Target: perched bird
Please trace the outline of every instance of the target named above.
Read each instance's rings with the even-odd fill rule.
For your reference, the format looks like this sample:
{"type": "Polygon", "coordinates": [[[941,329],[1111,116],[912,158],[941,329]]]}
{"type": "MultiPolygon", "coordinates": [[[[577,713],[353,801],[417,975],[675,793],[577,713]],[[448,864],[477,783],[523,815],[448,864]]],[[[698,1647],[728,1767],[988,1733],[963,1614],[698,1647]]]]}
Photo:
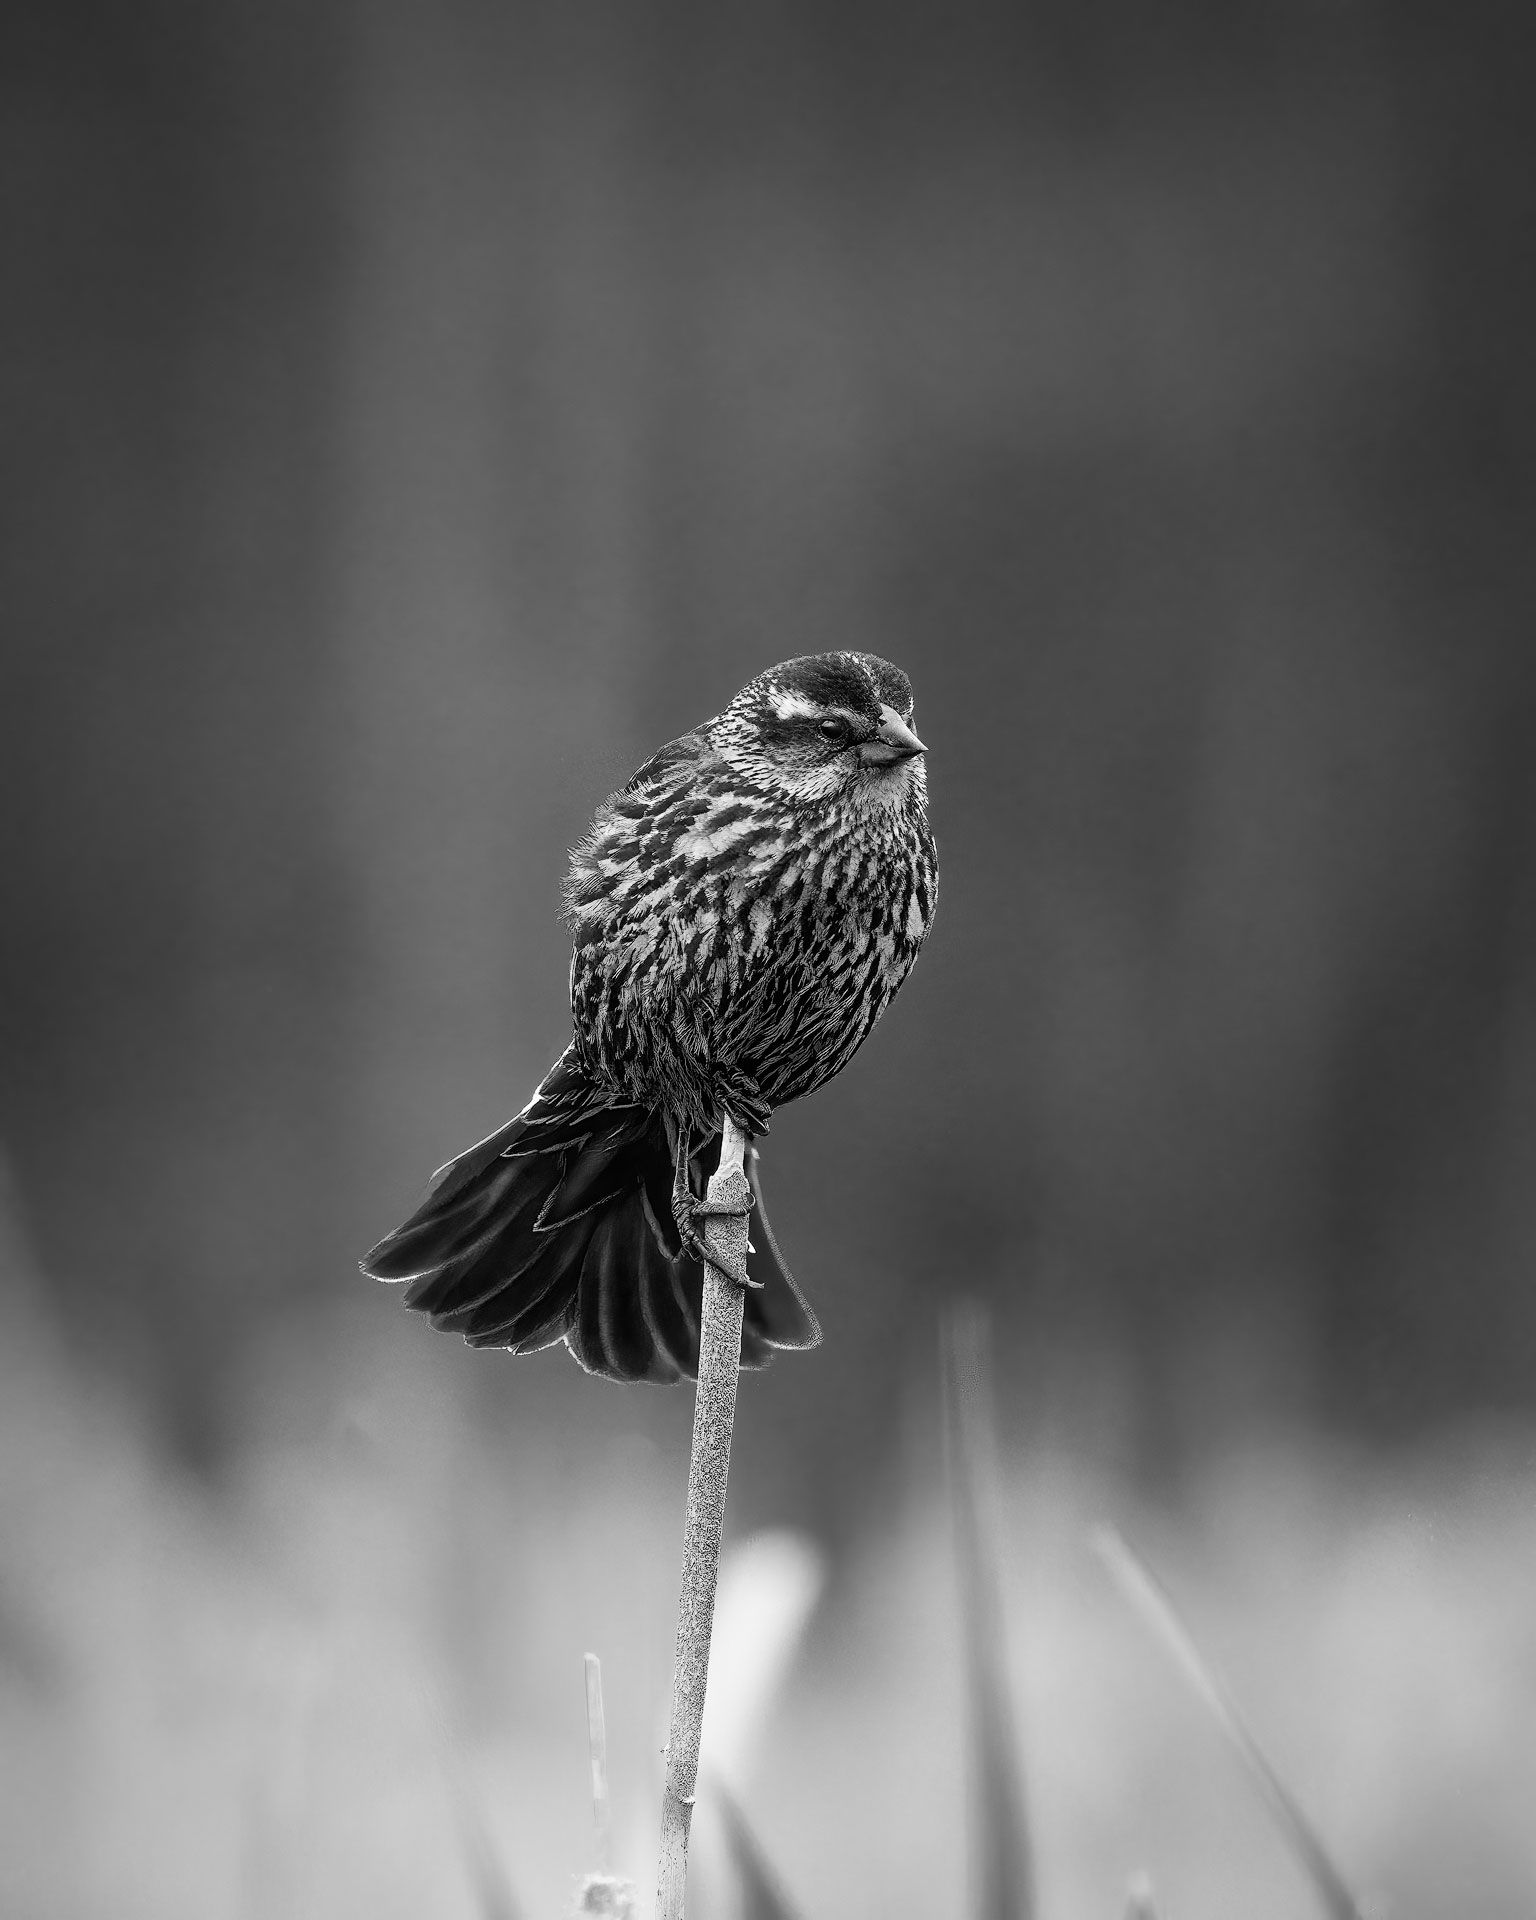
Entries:
{"type": "MultiPolygon", "coordinates": [[[[938,877],[910,684],[902,671],[869,653],[839,652],[791,659],[754,678],[715,719],[665,746],[599,808],[591,831],[572,853],[565,904],[575,940],[569,985],[575,1037],[519,1115],[441,1170],[425,1203],[361,1263],[377,1279],[410,1281],[404,1300],[472,1344],[533,1351],[563,1339],[585,1369],[620,1380],[673,1381],[697,1373],[702,1281],[699,1199],[723,1112],[750,1136],[766,1133],[772,1111],[815,1090],[850,1061],[913,965],[933,915],[938,877]]],[[[785,1266],[763,1212],[753,1153],[748,1164],[757,1216],[747,1264],[742,1365],[762,1366],[776,1349],[815,1346],[818,1323],[785,1266]]]]}

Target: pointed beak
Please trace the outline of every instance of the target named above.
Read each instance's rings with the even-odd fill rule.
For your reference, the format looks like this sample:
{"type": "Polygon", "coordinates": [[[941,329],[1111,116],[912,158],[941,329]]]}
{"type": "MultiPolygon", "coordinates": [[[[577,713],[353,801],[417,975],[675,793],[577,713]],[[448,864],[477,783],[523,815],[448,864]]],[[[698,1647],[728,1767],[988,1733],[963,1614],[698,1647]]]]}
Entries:
{"type": "Polygon", "coordinates": [[[927,752],[925,745],[890,706],[884,706],[880,723],[874,735],[858,747],[859,759],[867,765],[887,766],[927,752]]]}

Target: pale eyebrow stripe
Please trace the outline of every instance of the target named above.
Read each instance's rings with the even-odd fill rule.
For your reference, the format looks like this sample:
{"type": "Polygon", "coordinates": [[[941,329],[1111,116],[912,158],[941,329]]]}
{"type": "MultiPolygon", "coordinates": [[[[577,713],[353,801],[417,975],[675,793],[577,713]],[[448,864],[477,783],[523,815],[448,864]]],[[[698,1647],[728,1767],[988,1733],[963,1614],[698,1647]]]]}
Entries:
{"type": "Polygon", "coordinates": [[[856,730],[868,724],[866,717],[842,706],[830,706],[813,701],[797,693],[778,693],[771,696],[770,703],[777,718],[784,721],[797,718],[841,718],[856,730]]]}
{"type": "Polygon", "coordinates": [[[823,710],[818,704],[799,694],[786,692],[772,694],[770,703],[777,717],[782,720],[800,717],[810,717],[821,714],[823,710]]]}

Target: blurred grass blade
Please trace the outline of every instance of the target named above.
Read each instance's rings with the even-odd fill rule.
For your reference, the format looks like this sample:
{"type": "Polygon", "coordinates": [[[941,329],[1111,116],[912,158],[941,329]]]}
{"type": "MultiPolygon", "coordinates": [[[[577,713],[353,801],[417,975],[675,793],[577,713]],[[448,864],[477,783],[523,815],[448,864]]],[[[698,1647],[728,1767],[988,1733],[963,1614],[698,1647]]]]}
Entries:
{"type": "Polygon", "coordinates": [[[1124,1920],[1158,1920],[1151,1880],[1145,1873],[1137,1873],[1132,1879],[1128,1888],[1124,1920]]]}
{"type": "Polygon", "coordinates": [[[607,1874],[610,1864],[610,1808],[607,1769],[607,1750],[600,1661],[597,1655],[588,1652],[584,1657],[586,1708],[595,1835],[596,1864],[600,1874],[607,1874]]]}
{"type": "Polygon", "coordinates": [[[1289,1793],[1241,1717],[1229,1693],[1201,1653],[1164,1587],[1117,1529],[1104,1526],[1094,1536],[1095,1547],[1120,1591],[1165,1647],[1240,1758],[1285,1839],[1313,1885],[1330,1920],[1365,1920],[1364,1912],[1301,1809],[1289,1793]]]}
{"type": "Polygon", "coordinates": [[[711,1772],[732,1782],[750,1778],[759,1751],[826,1579],[824,1554],[805,1537],[785,1529],[769,1529],[737,1541],[723,1554],[719,1577],[708,1700],[711,1772]]]}
{"type": "Polygon", "coordinates": [[[717,1774],[710,1774],[711,1791],[720,1808],[728,1852],[737,1875],[740,1894],[739,1920],[797,1920],[780,1882],[737,1799],[717,1774]]]}
{"type": "Polygon", "coordinates": [[[487,1827],[475,1789],[466,1774],[434,1688],[424,1681],[418,1683],[417,1693],[421,1714],[430,1734],[464,1854],[466,1874],[475,1896],[478,1920],[522,1920],[522,1913],[508,1874],[487,1827]]]}
{"type": "Polygon", "coordinates": [[[958,1307],[946,1316],[942,1329],[944,1426],[959,1592],[971,1754],[972,1833],[975,1852],[973,1897],[976,1920],[1034,1920],[1031,1852],[1006,1655],[1001,1592],[995,1431],[985,1359],[988,1347],[986,1315],[974,1305],[958,1307]]]}
{"type": "Polygon", "coordinates": [[[497,1854],[478,1808],[463,1781],[455,1779],[453,1795],[468,1876],[475,1893],[477,1913],[481,1920],[521,1920],[521,1913],[506,1872],[497,1854]]]}

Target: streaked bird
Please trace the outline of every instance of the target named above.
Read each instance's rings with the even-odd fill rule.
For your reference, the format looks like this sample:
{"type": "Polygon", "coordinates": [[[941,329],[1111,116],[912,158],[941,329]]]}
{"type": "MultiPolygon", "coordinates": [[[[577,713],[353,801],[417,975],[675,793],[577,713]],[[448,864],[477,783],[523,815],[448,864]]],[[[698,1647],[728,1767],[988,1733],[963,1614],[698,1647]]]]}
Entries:
{"type": "MultiPolygon", "coordinates": [[[[724,1112],[751,1137],[766,1133],[772,1111],[817,1089],[849,1062],[909,972],[933,919],[938,871],[927,815],[923,744],[913,730],[913,690],[901,670],[868,653],[838,652],[784,661],[750,682],[716,718],[665,746],[599,808],[592,830],[572,854],[565,901],[574,939],[570,986],[574,1039],[514,1119],[441,1169],[424,1204],[362,1262],[368,1275],[408,1283],[404,1300],[473,1345],[532,1351],[562,1340],[586,1370],[620,1380],[671,1381],[696,1374],[702,1289],[700,1199],[724,1112]]],[[[807,1349],[821,1337],[815,1318],[782,1259],[763,1211],[754,1153],[749,1158],[755,1216],[747,1262],[742,1365],[762,1366],[776,1349],[807,1349]]]]}

